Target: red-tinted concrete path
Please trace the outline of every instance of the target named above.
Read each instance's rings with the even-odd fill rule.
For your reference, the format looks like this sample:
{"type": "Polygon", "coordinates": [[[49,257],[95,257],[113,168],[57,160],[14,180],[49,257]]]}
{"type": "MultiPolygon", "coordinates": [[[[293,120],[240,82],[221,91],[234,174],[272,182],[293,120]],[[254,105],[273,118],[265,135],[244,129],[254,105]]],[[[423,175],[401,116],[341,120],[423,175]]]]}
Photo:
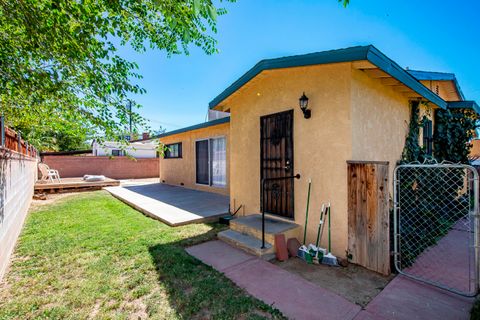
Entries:
{"type": "Polygon", "coordinates": [[[410,267],[403,270],[408,274],[437,283],[460,292],[475,294],[475,268],[473,244],[473,226],[468,225],[470,222],[462,219],[458,221],[450,231],[436,245],[426,249],[420,256],[416,258],[415,263],[410,267]]]}
{"type": "Polygon", "coordinates": [[[211,241],[187,249],[187,252],[209,265],[222,272],[239,286],[243,288],[251,295],[278,309],[286,316],[292,319],[352,319],[360,312],[360,307],[329,291],[317,286],[298,276],[288,272],[270,263],[243,252],[220,241],[211,241]]]}
{"type": "Polygon", "coordinates": [[[402,276],[398,276],[367,306],[365,310],[330,291],[315,285],[298,276],[219,241],[210,241],[187,249],[187,252],[221,272],[253,296],[275,307],[288,317],[292,319],[353,319],[357,320],[374,319],[446,319],[469,319],[469,311],[473,303],[473,299],[458,296],[425,284],[419,283],[402,276]]]}

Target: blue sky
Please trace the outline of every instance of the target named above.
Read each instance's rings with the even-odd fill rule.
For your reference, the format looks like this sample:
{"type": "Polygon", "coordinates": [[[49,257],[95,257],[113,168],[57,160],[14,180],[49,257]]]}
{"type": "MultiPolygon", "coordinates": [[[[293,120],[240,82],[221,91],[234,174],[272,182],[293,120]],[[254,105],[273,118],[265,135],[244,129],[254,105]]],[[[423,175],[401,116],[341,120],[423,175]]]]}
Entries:
{"type": "Polygon", "coordinates": [[[237,3],[223,3],[229,13],[219,18],[217,36],[219,53],[208,57],[200,50],[192,48],[189,56],[180,55],[167,58],[163,52],[154,51],[138,54],[127,48],[122,50],[123,56],[138,63],[140,72],[144,77],[139,84],[148,91],[144,95],[132,97],[144,106],[139,111],[146,118],[150,120],[152,129],[162,126],[168,130],[172,130],[205,121],[209,101],[217,95],[261,59],[278,57],[362,45],[372,44],[403,67],[422,70],[454,72],[467,99],[480,101],[480,70],[477,57],[480,51],[480,34],[478,24],[480,13],[480,1],[418,0],[387,1],[383,0],[351,0],[351,4],[345,9],[335,0],[237,0],[237,3]]]}

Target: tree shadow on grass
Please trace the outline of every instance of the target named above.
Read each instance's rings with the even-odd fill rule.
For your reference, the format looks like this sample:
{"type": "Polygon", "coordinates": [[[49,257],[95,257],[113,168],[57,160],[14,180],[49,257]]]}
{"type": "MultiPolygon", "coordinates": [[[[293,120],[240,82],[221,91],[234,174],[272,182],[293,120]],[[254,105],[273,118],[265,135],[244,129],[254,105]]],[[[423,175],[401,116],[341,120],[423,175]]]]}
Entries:
{"type": "Polygon", "coordinates": [[[174,308],[178,317],[186,319],[250,319],[271,318],[280,319],[284,318],[279,311],[248,295],[222,274],[186,253],[185,248],[194,245],[210,240],[215,239],[218,228],[213,227],[210,231],[197,236],[166,244],[159,244],[149,247],[149,252],[158,274],[158,281],[166,290],[170,305],[174,308]]]}

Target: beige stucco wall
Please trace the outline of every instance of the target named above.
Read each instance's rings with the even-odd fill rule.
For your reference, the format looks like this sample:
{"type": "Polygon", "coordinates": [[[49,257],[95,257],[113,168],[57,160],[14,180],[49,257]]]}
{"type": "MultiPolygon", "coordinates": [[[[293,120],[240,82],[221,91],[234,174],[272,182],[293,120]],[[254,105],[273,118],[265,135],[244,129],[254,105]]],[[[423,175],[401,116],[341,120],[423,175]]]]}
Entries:
{"type": "Polygon", "coordinates": [[[179,186],[183,183],[183,187],[205,191],[214,192],[227,195],[229,194],[230,175],[229,160],[230,149],[229,132],[229,122],[217,125],[168,136],[160,139],[160,143],[167,144],[182,142],[182,158],[174,159],[165,159],[160,156],[160,180],[167,184],[179,186]],[[227,159],[227,185],[224,187],[219,187],[197,184],[196,181],[195,140],[218,137],[226,137],[227,159]]]}
{"type": "Polygon", "coordinates": [[[259,213],[260,209],[260,116],[294,109],[294,171],[301,174],[302,178],[295,181],[295,222],[304,226],[308,183],[308,179],[312,178],[312,190],[307,241],[315,241],[321,204],[330,200],[332,204],[333,251],[337,254],[344,256],[347,243],[347,182],[346,160],[351,159],[351,143],[352,135],[351,128],[350,89],[351,78],[350,63],[294,68],[264,72],[258,80],[252,82],[226,102],[231,111],[230,143],[232,147],[230,156],[231,160],[231,202],[235,201],[237,207],[242,203],[245,207],[245,214],[259,213]],[[312,111],[311,119],[305,119],[298,106],[298,100],[304,90],[310,99],[309,104],[312,111]]]}
{"type": "MultiPolygon", "coordinates": [[[[273,70],[262,73],[221,104],[231,112],[230,134],[231,150],[230,158],[231,172],[230,198],[238,206],[243,203],[246,215],[260,212],[260,116],[294,109],[294,171],[303,177],[295,182],[295,222],[303,226],[305,222],[305,216],[308,180],[312,178],[312,189],[307,238],[307,242],[315,242],[321,204],[328,201],[332,204],[332,250],[336,255],[344,256],[348,245],[348,233],[347,160],[380,161],[388,161],[390,165],[389,193],[392,193],[393,170],[402,153],[408,128],[410,113],[409,99],[401,93],[382,83],[380,79],[371,78],[365,72],[353,68],[351,63],[334,64],[273,70]],[[312,111],[312,119],[305,120],[298,106],[298,99],[304,90],[309,99],[309,105],[312,111]]],[[[326,235],[322,244],[326,245],[326,235]]],[[[421,107],[422,114],[425,108],[421,107]]]]}
{"type": "Polygon", "coordinates": [[[352,119],[354,119],[352,123],[352,160],[371,161],[389,161],[389,192],[392,196],[392,187],[393,171],[402,154],[408,129],[410,116],[410,108],[409,99],[391,87],[383,85],[378,79],[371,78],[365,73],[356,69],[352,69],[351,98],[352,119]]]}

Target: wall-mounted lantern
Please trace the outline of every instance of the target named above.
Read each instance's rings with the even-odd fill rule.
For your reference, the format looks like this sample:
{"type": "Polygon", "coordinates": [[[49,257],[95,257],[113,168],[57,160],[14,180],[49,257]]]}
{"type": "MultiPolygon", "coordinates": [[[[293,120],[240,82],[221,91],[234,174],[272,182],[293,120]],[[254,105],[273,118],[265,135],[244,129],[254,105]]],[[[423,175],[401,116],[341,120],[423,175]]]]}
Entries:
{"type": "Polygon", "coordinates": [[[299,99],[299,105],[304,115],[304,116],[305,119],[309,119],[311,116],[311,111],[312,110],[308,109],[308,102],[309,98],[305,95],[305,92],[303,92],[303,94],[299,99]]]}

